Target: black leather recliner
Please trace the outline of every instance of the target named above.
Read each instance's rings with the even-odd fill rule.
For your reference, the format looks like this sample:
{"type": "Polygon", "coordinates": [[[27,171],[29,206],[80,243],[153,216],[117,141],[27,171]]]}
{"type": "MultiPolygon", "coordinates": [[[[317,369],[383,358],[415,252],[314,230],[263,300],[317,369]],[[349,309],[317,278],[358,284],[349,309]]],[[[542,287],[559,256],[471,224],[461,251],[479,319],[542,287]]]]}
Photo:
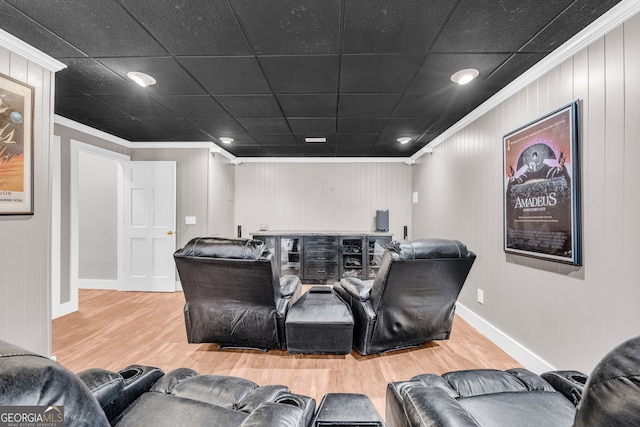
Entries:
{"type": "Polygon", "coordinates": [[[520,427],[557,426],[640,426],[640,336],[620,344],[602,359],[589,377],[577,371],[551,371],[539,376],[527,370],[518,368],[505,371],[484,369],[450,372],[441,376],[429,374],[419,375],[408,381],[390,383],[387,388],[386,407],[386,421],[389,427],[516,426],[520,427]]]}
{"type": "Polygon", "coordinates": [[[261,240],[207,237],[193,239],[183,248],[173,253],[186,301],[184,312],[188,343],[220,343],[220,348],[235,347],[266,349],[286,349],[284,323],[289,305],[301,296],[301,283],[299,277],[290,275],[280,277],[272,254],[261,240]]]}
{"type": "Polygon", "coordinates": [[[185,368],[177,369],[165,374],[157,368],[134,365],[117,372],[100,369],[90,369],[75,375],[61,365],[49,359],[0,340],[0,407],[25,406],[41,406],[42,413],[51,407],[61,410],[65,427],[106,427],[110,426],[163,427],[189,426],[250,427],[260,426],[271,427],[293,426],[306,427],[311,425],[315,410],[315,400],[309,397],[291,393],[287,387],[278,385],[260,386],[248,380],[236,377],[212,375],[201,375],[190,369],[185,368]]]}
{"type": "Polygon", "coordinates": [[[448,339],[451,331],[456,301],[475,259],[475,254],[459,241],[440,239],[417,239],[391,242],[383,254],[380,269],[375,279],[365,281],[352,277],[344,277],[333,289],[351,308],[354,318],[353,347],[360,353],[365,355],[420,345],[428,341],[448,339]]]}

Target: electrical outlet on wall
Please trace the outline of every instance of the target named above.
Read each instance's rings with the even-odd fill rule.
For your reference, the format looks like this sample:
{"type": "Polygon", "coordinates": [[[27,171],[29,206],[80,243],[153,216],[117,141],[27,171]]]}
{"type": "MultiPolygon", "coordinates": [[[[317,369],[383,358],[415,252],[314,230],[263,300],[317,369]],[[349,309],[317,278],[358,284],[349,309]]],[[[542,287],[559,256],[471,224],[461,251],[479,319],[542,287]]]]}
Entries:
{"type": "Polygon", "coordinates": [[[478,288],[477,291],[477,301],[479,304],[483,304],[484,301],[483,290],[478,288]]]}

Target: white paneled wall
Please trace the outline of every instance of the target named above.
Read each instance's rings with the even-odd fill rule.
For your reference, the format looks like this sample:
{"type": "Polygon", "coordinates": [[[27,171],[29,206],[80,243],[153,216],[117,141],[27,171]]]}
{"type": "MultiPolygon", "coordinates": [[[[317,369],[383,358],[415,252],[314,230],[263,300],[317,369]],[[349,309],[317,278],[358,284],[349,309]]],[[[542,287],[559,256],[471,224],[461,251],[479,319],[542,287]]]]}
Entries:
{"type": "Polygon", "coordinates": [[[0,46],[0,72],[34,87],[34,120],[33,124],[34,150],[33,176],[34,184],[34,216],[0,216],[0,339],[5,340],[41,354],[48,355],[51,347],[50,254],[51,191],[49,177],[49,159],[53,125],[52,120],[54,73],[0,46]]]}
{"type": "Polygon", "coordinates": [[[375,230],[375,210],[386,209],[390,211],[390,231],[400,240],[403,235],[403,226],[411,223],[411,166],[399,163],[244,163],[235,168],[235,211],[236,225],[242,226],[243,236],[247,237],[251,232],[256,231],[264,224],[271,230],[301,230],[370,231],[375,230]]]}
{"type": "Polygon", "coordinates": [[[546,363],[558,368],[590,371],[602,355],[626,338],[640,334],[640,283],[636,266],[640,257],[640,224],[637,218],[640,211],[640,166],[640,83],[636,80],[640,72],[640,17],[636,16],[598,40],[508,99],[434,149],[433,154],[422,156],[414,167],[413,182],[414,190],[419,192],[420,202],[413,208],[413,227],[415,233],[426,235],[441,233],[460,239],[476,252],[478,257],[460,298],[462,304],[511,339],[528,349],[546,363]],[[581,100],[580,148],[582,180],[583,267],[576,267],[503,253],[502,243],[502,139],[502,135],[577,99],[581,100]],[[477,288],[484,290],[484,305],[475,302],[477,288]]]}

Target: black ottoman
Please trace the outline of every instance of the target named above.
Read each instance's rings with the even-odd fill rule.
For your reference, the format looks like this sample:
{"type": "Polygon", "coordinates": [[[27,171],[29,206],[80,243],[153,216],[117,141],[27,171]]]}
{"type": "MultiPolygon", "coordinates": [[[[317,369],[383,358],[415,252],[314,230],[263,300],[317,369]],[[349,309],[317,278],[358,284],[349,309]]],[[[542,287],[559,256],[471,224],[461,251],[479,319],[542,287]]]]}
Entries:
{"type": "Polygon", "coordinates": [[[340,393],[329,393],[323,397],[312,424],[313,427],[327,427],[331,426],[340,427],[385,427],[385,424],[368,396],[362,394],[340,393]]]}
{"type": "Polygon", "coordinates": [[[285,330],[288,353],[300,353],[319,354],[323,353],[342,354],[347,354],[351,353],[354,321],[350,309],[334,292],[330,286],[315,286],[297,300],[289,310],[285,322],[285,330]]]}

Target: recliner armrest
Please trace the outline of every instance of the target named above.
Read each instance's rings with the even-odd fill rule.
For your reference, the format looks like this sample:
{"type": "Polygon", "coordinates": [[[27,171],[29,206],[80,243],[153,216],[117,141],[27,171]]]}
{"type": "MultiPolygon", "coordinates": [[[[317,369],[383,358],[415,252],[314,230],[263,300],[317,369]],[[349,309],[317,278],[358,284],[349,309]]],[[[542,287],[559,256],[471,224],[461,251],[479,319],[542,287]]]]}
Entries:
{"type": "MultiPolygon", "coordinates": [[[[112,402],[118,399],[124,392],[124,380],[122,376],[117,373],[104,369],[94,368],[79,372],[77,375],[85,384],[89,389],[93,395],[98,401],[103,410],[112,402]]],[[[111,421],[111,417],[107,414],[108,419],[111,421]]]]}
{"type": "Polygon", "coordinates": [[[83,371],[77,374],[80,379],[85,383],[99,403],[108,419],[112,424],[121,417],[124,410],[141,395],[149,390],[153,385],[165,372],[155,367],[136,365],[132,365],[118,372],[113,372],[108,370],[96,368],[83,371]]]}
{"type": "Polygon", "coordinates": [[[352,296],[356,298],[361,301],[368,301],[370,298],[373,280],[368,280],[364,281],[358,278],[352,277],[344,277],[338,285],[345,291],[352,296]]]}
{"type": "Polygon", "coordinates": [[[294,297],[299,290],[301,285],[301,281],[298,276],[290,275],[285,275],[280,278],[280,293],[283,298],[290,298],[294,297]]]}
{"type": "Polygon", "coordinates": [[[264,402],[257,408],[242,422],[241,427],[274,427],[289,426],[304,427],[304,414],[302,410],[296,406],[286,405],[270,402],[264,402]]]}
{"type": "Polygon", "coordinates": [[[588,376],[580,371],[567,370],[565,371],[552,371],[541,374],[542,378],[552,385],[554,389],[561,393],[576,406],[577,406],[581,399],[588,376]]]}

